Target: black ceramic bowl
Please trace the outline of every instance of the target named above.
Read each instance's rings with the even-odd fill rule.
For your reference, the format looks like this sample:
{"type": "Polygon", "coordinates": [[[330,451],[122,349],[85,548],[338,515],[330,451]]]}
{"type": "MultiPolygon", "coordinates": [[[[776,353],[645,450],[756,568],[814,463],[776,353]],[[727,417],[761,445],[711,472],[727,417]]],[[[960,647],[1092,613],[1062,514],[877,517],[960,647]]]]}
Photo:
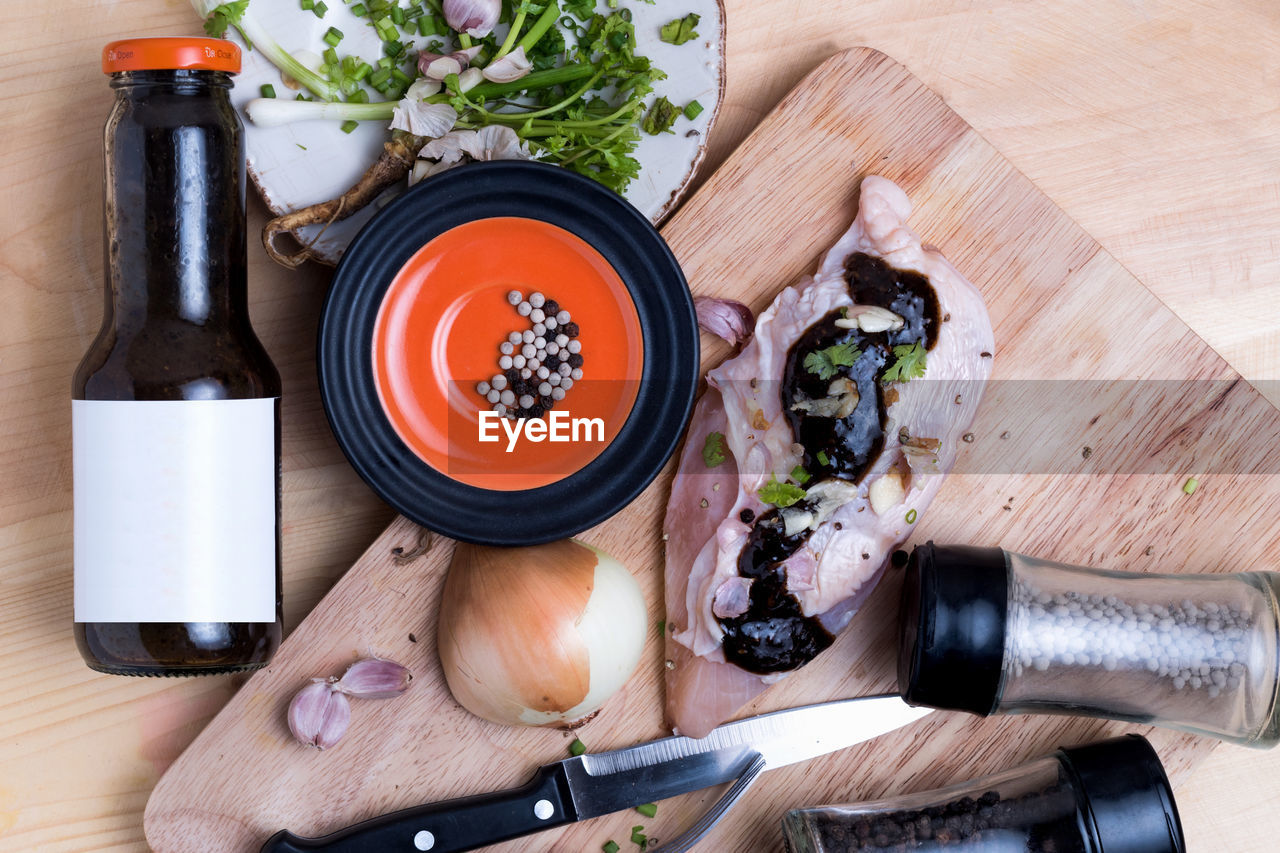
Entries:
{"type": "MultiPolygon", "coordinates": [[[[462,541],[501,545],[534,544],[568,537],[603,521],[624,507],[653,480],[676,448],[689,418],[699,376],[698,330],[691,295],[678,263],[652,224],[621,197],[592,180],[562,168],[533,162],[503,161],[462,166],[420,182],[381,210],[351,243],[337,269],[320,319],[318,373],[324,409],[340,446],[361,477],[395,509],[421,525],[462,541]],[[611,430],[613,437],[580,467],[535,488],[482,488],[450,474],[449,462],[432,464],[411,446],[384,402],[382,318],[383,306],[392,287],[419,265],[420,249],[460,226],[505,217],[546,223],[580,238],[612,267],[634,307],[633,322],[643,356],[631,378],[634,400],[611,430]]],[[[474,395],[474,410],[488,408],[473,386],[485,374],[453,377],[439,406],[474,395]]],[[[496,316],[515,309],[504,303],[485,307],[496,316]]],[[[495,327],[491,348],[495,361],[502,330],[495,327]]],[[[428,417],[445,415],[422,403],[428,417]]],[[[430,296],[420,281],[416,293],[430,296]]],[[[585,348],[587,373],[593,366],[585,348]]]]}

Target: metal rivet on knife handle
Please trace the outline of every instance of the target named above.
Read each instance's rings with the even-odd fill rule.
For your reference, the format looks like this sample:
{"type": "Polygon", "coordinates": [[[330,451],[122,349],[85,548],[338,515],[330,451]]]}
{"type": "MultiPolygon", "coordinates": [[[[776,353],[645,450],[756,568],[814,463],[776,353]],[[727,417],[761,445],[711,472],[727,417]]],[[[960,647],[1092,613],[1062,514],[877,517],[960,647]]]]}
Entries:
{"type": "Polygon", "coordinates": [[[416,849],[420,851],[430,851],[435,845],[435,837],[430,831],[422,830],[415,834],[413,841],[416,849]]]}

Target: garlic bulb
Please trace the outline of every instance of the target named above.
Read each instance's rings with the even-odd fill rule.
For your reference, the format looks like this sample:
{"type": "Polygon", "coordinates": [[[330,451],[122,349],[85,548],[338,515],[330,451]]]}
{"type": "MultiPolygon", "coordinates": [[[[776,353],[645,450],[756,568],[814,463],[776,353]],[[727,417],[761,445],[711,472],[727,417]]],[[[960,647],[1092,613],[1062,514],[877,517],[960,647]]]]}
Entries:
{"type": "Polygon", "coordinates": [[[455,699],[474,714],[502,724],[541,725],[570,724],[593,713],[622,686],[638,664],[648,631],[645,603],[639,585],[623,565],[605,553],[574,539],[544,545],[518,548],[496,548],[458,543],[446,581],[440,609],[438,649],[446,680],[455,699]]]}

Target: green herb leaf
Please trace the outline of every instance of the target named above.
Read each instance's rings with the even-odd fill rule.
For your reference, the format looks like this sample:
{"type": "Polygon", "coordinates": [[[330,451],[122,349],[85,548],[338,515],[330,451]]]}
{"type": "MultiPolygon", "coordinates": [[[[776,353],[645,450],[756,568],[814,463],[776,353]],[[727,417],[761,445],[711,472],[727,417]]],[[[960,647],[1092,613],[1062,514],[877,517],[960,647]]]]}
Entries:
{"type": "Polygon", "coordinates": [[[658,808],[656,804],[652,803],[647,803],[635,807],[636,811],[649,818],[655,817],[658,808]]]}
{"type": "Polygon", "coordinates": [[[881,378],[883,382],[903,382],[922,377],[926,371],[926,351],[923,345],[918,342],[913,344],[894,346],[892,351],[896,361],[884,371],[881,378]]]}
{"type": "Polygon", "coordinates": [[[726,460],[726,449],[725,436],[719,432],[712,432],[706,437],[702,454],[704,462],[708,468],[717,467],[726,460]]]}
{"type": "Polygon", "coordinates": [[[672,20],[660,29],[660,40],[670,44],[680,45],[698,37],[695,27],[699,24],[700,18],[698,14],[690,13],[683,18],[672,20]]]}
{"type": "Polygon", "coordinates": [[[583,755],[587,750],[585,744],[580,739],[576,738],[569,745],[568,749],[571,756],[575,757],[583,755]]]}
{"type": "Polygon", "coordinates": [[[797,465],[792,471],[790,477],[801,485],[803,485],[808,482],[811,478],[802,465],[797,465]]]}
{"type": "Polygon", "coordinates": [[[852,341],[835,345],[820,350],[816,350],[806,355],[803,364],[806,370],[824,380],[832,378],[838,371],[838,367],[850,367],[861,357],[861,352],[852,341]]]}
{"type": "Polygon", "coordinates": [[[680,114],[680,110],[664,96],[656,99],[643,121],[642,128],[648,135],[657,135],[664,132],[669,132],[676,119],[680,114]]]}
{"type": "Polygon", "coordinates": [[[791,506],[805,498],[807,492],[799,486],[792,484],[778,481],[775,474],[757,493],[762,502],[781,508],[785,508],[791,506]]]}
{"type": "Polygon", "coordinates": [[[252,50],[252,44],[240,26],[240,22],[248,7],[250,0],[236,0],[216,7],[204,23],[204,31],[212,37],[223,38],[228,26],[234,26],[239,32],[246,45],[252,50]]]}

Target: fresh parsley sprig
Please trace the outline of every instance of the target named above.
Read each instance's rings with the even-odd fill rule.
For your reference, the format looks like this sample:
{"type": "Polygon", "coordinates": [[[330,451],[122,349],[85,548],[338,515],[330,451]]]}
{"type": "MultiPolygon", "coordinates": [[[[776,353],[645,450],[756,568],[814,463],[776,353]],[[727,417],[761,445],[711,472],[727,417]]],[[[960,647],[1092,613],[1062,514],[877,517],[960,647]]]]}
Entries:
{"type": "Polygon", "coordinates": [[[883,372],[881,378],[884,383],[895,382],[904,382],[921,377],[925,374],[927,367],[927,351],[922,343],[917,342],[913,344],[893,346],[892,352],[895,359],[894,363],[883,372]]]}
{"type": "Polygon", "coordinates": [[[758,496],[762,502],[781,508],[789,507],[804,499],[807,493],[803,488],[795,484],[779,481],[775,474],[768,482],[758,490],[758,496]]]}
{"type": "Polygon", "coordinates": [[[852,367],[861,356],[861,352],[851,340],[845,343],[833,345],[820,350],[816,350],[806,355],[803,363],[804,369],[824,381],[833,377],[838,371],[838,367],[852,367]]]}

